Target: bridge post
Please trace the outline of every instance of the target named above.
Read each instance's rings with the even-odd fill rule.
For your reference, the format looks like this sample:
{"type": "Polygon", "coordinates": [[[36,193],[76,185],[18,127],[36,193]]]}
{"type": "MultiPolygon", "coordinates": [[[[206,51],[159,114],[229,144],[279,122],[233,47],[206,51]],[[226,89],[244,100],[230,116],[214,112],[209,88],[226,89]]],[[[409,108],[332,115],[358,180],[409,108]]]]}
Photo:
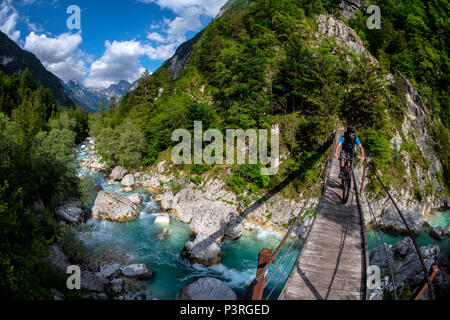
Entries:
{"type": "Polygon", "coordinates": [[[362,194],[362,192],[364,184],[366,172],[367,164],[367,157],[364,162],[363,174],[362,175],[360,189],[359,194],[362,194]]]}
{"type": "MultiPolygon", "coordinates": [[[[428,283],[426,280],[426,276],[425,274],[425,279],[418,288],[411,298],[411,300],[419,300],[420,298],[424,293],[428,287],[428,283]]],[[[438,271],[438,266],[436,265],[432,265],[428,274],[428,275],[430,282],[433,280],[438,271]]]]}
{"type": "MultiPolygon", "coordinates": [[[[273,262],[272,255],[272,250],[271,250],[267,248],[263,248],[260,252],[258,256],[258,264],[257,268],[256,277],[258,277],[264,270],[265,265],[270,262],[273,262]]],[[[254,287],[253,295],[252,296],[252,300],[261,300],[263,295],[265,284],[267,273],[267,269],[264,274],[254,287]]]]}

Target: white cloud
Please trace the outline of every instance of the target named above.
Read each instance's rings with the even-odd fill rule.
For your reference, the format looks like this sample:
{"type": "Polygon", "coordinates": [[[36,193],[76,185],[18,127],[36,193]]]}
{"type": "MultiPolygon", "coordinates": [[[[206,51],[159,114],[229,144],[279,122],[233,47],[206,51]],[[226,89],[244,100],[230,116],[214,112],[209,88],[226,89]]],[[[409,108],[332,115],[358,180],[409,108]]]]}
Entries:
{"type": "Polygon", "coordinates": [[[213,17],[218,14],[220,9],[228,0],[139,0],[140,2],[147,3],[154,3],[158,4],[161,8],[165,8],[169,9],[173,11],[177,14],[181,14],[186,8],[193,7],[197,7],[202,10],[203,14],[208,16],[213,17]]]}
{"type": "MultiPolygon", "coordinates": [[[[139,0],[144,3],[156,3],[162,8],[172,10],[177,16],[172,20],[166,19],[165,18],[160,32],[151,32],[147,33],[147,38],[156,43],[165,43],[173,49],[169,57],[174,53],[176,47],[186,40],[186,33],[190,31],[199,31],[203,26],[201,20],[202,17],[213,17],[217,15],[220,9],[228,0],[139,0]]],[[[167,50],[168,46],[161,46],[156,49],[163,50],[167,50]]],[[[153,24],[150,29],[153,29],[157,26],[153,24]]]]}
{"type": "Polygon", "coordinates": [[[108,41],[105,42],[105,51],[102,57],[91,64],[89,72],[89,77],[85,80],[86,85],[93,87],[106,87],[121,80],[134,81],[145,71],[139,62],[139,57],[146,54],[146,51],[152,48],[142,45],[140,41],[133,40],[120,42],[116,41],[112,43],[108,41]]]}
{"type": "Polygon", "coordinates": [[[18,19],[18,14],[14,7],[11,6],[11,1],[5,0],[0,6],[0,31],[4,32],[6,35],[14,41],[17,41],[20,37],[20,31],[15,29],[18,19]]]}
{"type": "Polygon", "coordinates": [[[54,37],[50,37],[44,34],[39,35],[32,31],[26,38],[24,48],[29,51],[35,54],[46,67],[50,71],[65,81],[71,80],[75,79],[81,81],[85,78],[87,71],[86,62],[92,61],[92,57],[82,52],[78,47],[82,41],[81,33],[64,33],[54,37]]]}
{"type": "Polygon", "coordinates": [[[82,41],[81,33],[70,34],[72,33],[64,33],[54,38],[48,37],[44,34],[39,36],[32,31],[26,38],[25,44],[24,48],[34,53],[43,61],[47,63],[58,63],[64,61],[74,53],[82,41]]]}

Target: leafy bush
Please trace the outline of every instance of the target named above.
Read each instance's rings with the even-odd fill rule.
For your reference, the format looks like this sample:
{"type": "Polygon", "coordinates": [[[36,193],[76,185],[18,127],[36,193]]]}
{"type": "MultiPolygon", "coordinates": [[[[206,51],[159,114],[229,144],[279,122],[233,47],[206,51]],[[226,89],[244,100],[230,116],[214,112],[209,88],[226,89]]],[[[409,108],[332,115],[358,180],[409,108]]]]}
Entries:
{"type": "Polygon", "coordinates": [[[385,131],[381,130],[369,129],[364,134],[365,146],[367,150],[373,158],[372,162],[377,168],[382,169],[386,168],[391,159],[392,153],[391,147],[385,131]]]}

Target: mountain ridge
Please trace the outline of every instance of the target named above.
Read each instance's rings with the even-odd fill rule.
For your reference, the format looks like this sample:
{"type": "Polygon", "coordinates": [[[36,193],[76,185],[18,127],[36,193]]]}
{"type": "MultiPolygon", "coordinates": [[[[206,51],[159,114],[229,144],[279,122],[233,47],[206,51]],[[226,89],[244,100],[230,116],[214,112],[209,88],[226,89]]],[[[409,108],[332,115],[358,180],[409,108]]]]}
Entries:
{"type": "Polygon", "coordinates": [[[88,111],[93,112],[98,112],[98,107],[102,99],[104,99],[106,104],[109,104],[111,98],[115,97],[117,101],[131,88],[131,84],[127,80],[122,80],[115,84],[113,84],[106,88],[98,88],[88,87],[76,80],[69,80],[65,85],[70,89],[69,94],[74,102],[77,104],[79,104],[88,111]]]}
{"type": "Polygon", "coordinates": [[[23,49],[12,40],[4,33],[0,31],[0,70],[9,75],[16,73],[20,73],[28,69],[35,81],[37,81],[42,87],[50,89],[53,94],[56,101],[63,106],[74,108],[74,103],[70,97],[63,81],[45,68],[39,59],[32,53],[23,49]]]}

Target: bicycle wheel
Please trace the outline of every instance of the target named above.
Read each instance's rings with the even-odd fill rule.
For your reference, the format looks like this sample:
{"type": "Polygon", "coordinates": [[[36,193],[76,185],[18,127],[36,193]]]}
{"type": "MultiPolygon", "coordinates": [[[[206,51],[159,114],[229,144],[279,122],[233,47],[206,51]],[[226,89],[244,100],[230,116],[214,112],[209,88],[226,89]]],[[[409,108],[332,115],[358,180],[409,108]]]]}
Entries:
{"type": "Polygon", "coordinates": [[[343,181],[343,196],[342,201],[344,205],[348,200],[349,195],[350,191],[351,182],[351,178],[347,170],[345,173],[343,181]]]}

